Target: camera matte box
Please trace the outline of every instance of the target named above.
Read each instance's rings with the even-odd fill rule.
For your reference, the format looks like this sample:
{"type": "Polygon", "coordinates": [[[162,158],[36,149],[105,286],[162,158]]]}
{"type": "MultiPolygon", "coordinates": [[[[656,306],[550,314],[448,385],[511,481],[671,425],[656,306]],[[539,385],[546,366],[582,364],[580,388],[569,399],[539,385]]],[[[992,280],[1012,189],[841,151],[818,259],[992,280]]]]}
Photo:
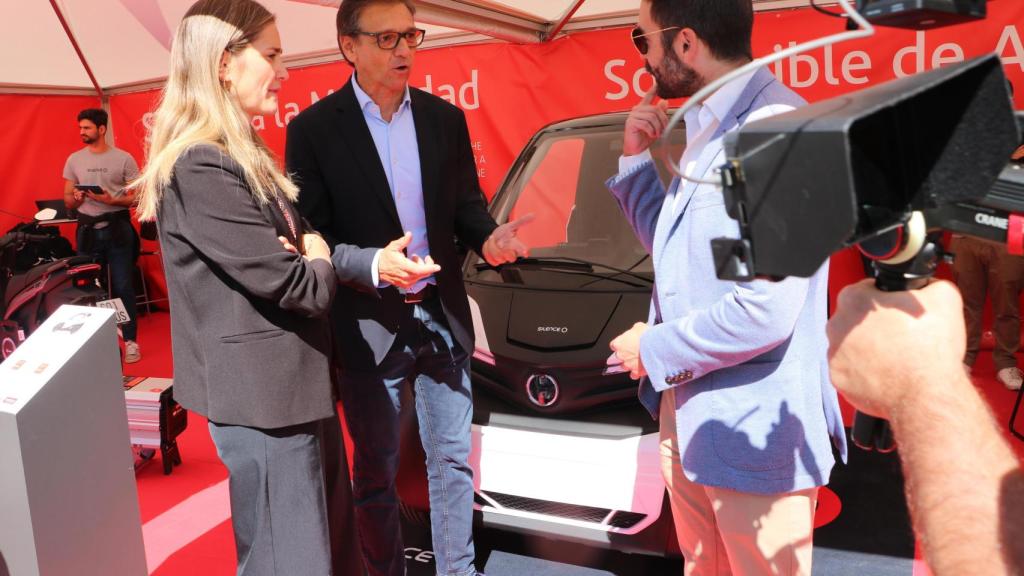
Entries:
{"type": "MultiPolygon", "coordinates": [[[[724,137],[724,149],[737,178],[724,191],[727,211],[738,220],[754,276],[812,276],[833,252],[893,228],[904,221],[911,211],[932,209],[956,202],[978,202],[988,194],[1019,142],[1018,128],[1000,59],[994,54],[921,74],[906,77],[748,124],[724,137]]],[[[740,252],[734,244],[715,249],[724,256],[740,252]]]]}

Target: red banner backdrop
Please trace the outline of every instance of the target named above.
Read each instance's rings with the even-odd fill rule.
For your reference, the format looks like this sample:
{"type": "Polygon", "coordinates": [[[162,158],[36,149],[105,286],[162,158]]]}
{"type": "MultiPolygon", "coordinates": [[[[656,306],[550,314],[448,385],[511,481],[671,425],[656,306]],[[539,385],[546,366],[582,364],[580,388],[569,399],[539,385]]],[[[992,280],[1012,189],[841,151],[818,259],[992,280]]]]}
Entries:
{"type": "MultiPolygon", "coordinates": [[[[518,45],[495,43],[428,50],[419,53],[411,83],[455,103],[466,111],[482,186],[488,197],[494,193],[519,150],[532,134],[547,123],[584,115],[629,109],[653,83],[628,38],[628,31],[622,28],[577,34],[543,45],[518,45]]],[[[772,65],[775,75],[812,102],[993,51],[1001,55],[1008,75],[1017,87],[1017,104],[1024,102],[1024,1],[990,0],[987,20],[924,32],[880,28],[873,38],[822,49],[772,65]]],[[[80,146],[74,126],[74,114],[81,108],[98,104],[93,98],[0,96],[15,125],[0,145],[0,158],[11,194],[0,195],[0,208],[19,213],[31,213],[33,198],[55,198],[61,189],[61,170],[65,157],[80,146]]],[[[271,148],[283,156],[286,124],[303,109],[341,86],[352,71],[344,62],[293,70],[283,90],[278,114],[255,118],[254,123],[271,148]]],[[[761,55],[844,29],[845,23],[806,9],[758,14],[753,38],[755,55],[761,55]]],[[[146,129],[157,91],[112,96],[110,106],[117,145],[143,162],[146,129]]],[[[841,285],[860,275],[858,261],[847,253],[833,265],[833,284],[841,285]]]]}
{"type": "MultiPolygon", "coordinates": [[[[466,110],[482,188],[491,197],[524,143],[544,125],[572,117],[630,109],[651,86],[652,80],[629,40],[627,28],[577,34],[543,45],[517,45],[497,43],[428,50],[418,54],[411,84],[438,95],[466,110]]],[[[1017,103],[1024,102],[1024,1],[992,0],[987,20],[925,32],[880,28],[874,37],[818,50],[781,61],[771,67],[776,76],[812,102],[994,51],[1002,56],[1007,74],[1017,87],[1017,103]]],[[[293,70],[282,91],[279,113],[257,118],[253,122],[270,147],[283,156],[286,125],[296,114],[345,83],[352,71],[344,62],[293,70]]],[[[762,55],[845,29],[845,22],[806,9],[758,14],[754,27],[754,55],[762,55]]],[[[112,97],[111,108],[122,146],[141,159],[146,127],[157,92],[147,92],[112,97]]],[[[859,259],[848,251],[833,260],[832,286],[841,286],[862,276],[859,259]]]]}
{"type": "Polygon", "coordinates": [[[0,108],[5,111],[5,137],[0,140],[0,173],[3,179],[0,206],[0,235],[23,220],[30,219],[37,211],[33,200],[62,198],[63,189],[63,168],[68,154],[82,146],[78,133],[76,117],[81,109],[100,106],[99,98],[44,96],[0,95],[0,108]]]}
{"type": "MultiPolygon", "coordinates": [[[[583,115],[629,109],[653,83],[630,42],[626,28],[571,35],[548,44],[527,46],[496,43],[421,51],[410,83],[442,97],[466,110],[484,191],[491,196],[517,153],[533,133],[550,122],[583,115]]],[[[1024,2],[992,0],[987,20],[925,32],[881,28],[871,39],[841,44],[784,60],[771,67],[776,76],[812,102],[982,54],[999,52],[1012,81],[1019,86],[1018,101],[1024,103],[1024,2]]],[[[255,118],[254,123],[271,148],[283,154],[286,123],[303,109],[343,85],[351,71],[344,62],[293,70],[283,89],[279,114],[255,118]]],[[[845,22],[806,9],[758,14],[755,27],[754,51],[761,55],[844,29],[845,22]]],[[[141,156],[147,112],[152,108],[155,92],[112,97],[112,112],[119,128],[129,127],[135,138],[134,144],[121,140],[131,153],[141,156]]]]}

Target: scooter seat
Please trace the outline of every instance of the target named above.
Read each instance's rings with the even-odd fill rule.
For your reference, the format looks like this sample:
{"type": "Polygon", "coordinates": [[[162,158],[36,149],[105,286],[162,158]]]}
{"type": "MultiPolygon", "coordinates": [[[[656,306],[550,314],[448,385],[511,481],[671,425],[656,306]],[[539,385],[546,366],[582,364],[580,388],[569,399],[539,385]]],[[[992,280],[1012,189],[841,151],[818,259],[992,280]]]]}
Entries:
{"type": "Polygon", "coordinates": [[[17,294],[48,273],[50,267],[50,263],[41,265],[37,265],[26,272],[12,277],[9,281],[5,295],[5,303],[9,304],[17,294]]]}
{"type": "Polygon", "coordinates": [[[89,264],[98,263],[96,258],[90,255],[76,255],[74,256],[68,257],[61,260],[66,262],[68,267],[73,267],[85,264],[89,264]]]}
{"type": "Polygon", "coordinates": [[[95,259],[90,256],[87,255],[83,256],[74,256],[57,260],[52,262],[45,262],[37,265],[30,269],[25,273],[16,275],[11,278],[5,291],[4,302],[9,304],[17,294],[47,274],[63,269],[85,264],[94,263],[95,259]]]}

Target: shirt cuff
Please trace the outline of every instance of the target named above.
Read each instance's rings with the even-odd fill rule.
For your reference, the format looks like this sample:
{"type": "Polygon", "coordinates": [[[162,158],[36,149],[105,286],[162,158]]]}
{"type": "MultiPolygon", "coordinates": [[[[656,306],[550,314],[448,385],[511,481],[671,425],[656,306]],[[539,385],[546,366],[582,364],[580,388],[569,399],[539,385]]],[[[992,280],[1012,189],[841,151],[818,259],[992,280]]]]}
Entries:
{"type": "Polygon", "coordinates": [[[652,156],[648,148],[639,154],[628,156],[620,156],[619,161],[619,178],[627,176],[648,162],[652,161],[652,156]]]}
{"type": "Polygon", "coordinates": [[[378,263],[383,249],[378,249],[374,256],[371,265],[371,277],[373,285],[379,288],[384,288],[390,286],[390,284],[386,282],[381,282],[379,275],[379,270],[378,263]]]}

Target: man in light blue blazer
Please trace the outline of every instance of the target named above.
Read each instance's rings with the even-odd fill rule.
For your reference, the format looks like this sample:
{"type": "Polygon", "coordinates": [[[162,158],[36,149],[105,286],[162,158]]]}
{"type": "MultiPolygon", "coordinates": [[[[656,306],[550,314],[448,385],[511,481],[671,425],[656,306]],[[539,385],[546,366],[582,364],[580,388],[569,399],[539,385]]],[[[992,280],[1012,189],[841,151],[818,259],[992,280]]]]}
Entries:
{"type": "MultiPolygon", "coordinates": [[[[663,469],[687,574],[810,574],[813,520],[818,488],[827,482],[834,462],[833,447],[845,458],[845,436],[836,393],[830,382],[827,361],[827,264],[809,279],[791,278],[781,281],[726,282],[716,278],[710,245],[711,238],[739,235],[738,224],[727,215],[720,186],[676,178],[665,192],[647,148],[667,126],[666,102],[653,103],[654,89],[627,119],[619,174],[608,183],[635,232],[654,257],[656,284],[648,323],[639,323],[611,343],[616,356],[640,383],[640,400],[660,422],[663,469]]],[[[658,83],[655,91],[662,98],[684,97],[751,60],[752,7],[749,0],[643,0],[633,40],[658,83]]],[[[686,116],[687,148],[679,165],[682,173],[695,180],[714,180],[714,169],[725,162],[721,137],[747,123],[806,103],[762,68],[727,83],[686,116]]]]}

